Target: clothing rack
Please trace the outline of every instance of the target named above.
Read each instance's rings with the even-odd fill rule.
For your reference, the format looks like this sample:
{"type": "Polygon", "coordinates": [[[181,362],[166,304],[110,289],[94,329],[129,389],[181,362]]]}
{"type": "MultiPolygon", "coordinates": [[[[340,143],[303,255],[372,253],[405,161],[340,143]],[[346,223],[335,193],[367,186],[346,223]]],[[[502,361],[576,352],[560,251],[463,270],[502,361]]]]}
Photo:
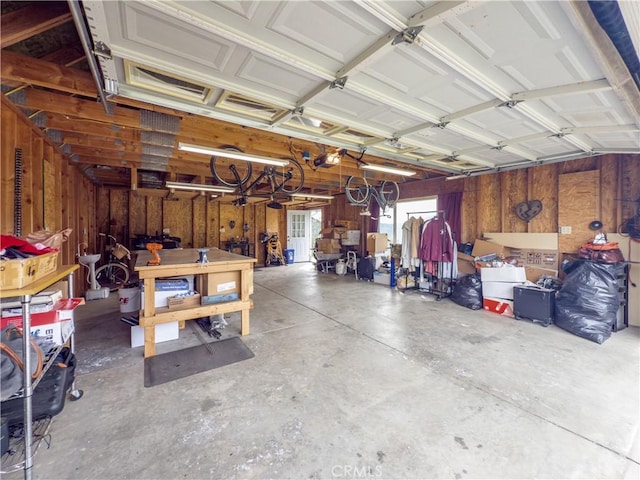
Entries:
{"type": "MultiPolygon", "coordinates": [[[[453,263],[454,259],[452,250],[451,255],[451,262],[437,261],[437,275],[428,274],[430,278],[428,282],[425,276],[424,265],[424,260],[420,259],[419,265],[417,282],[413,288],[428,293],[436,295],[436,300],[450,296],[452,293],[454,280],[453,276],[453,263]],[[448,276],[442,276],[442,263],[450,263],[452,264],[448,269],[448,276]]],[[[436,219],[441,215],[444,222],[446,223],[446,210],[432,210],[430,211],[421,211],[407,212],[407,219],[416,214],[432,214],[437,214],[424,222],[434,219],[436,219]]],[[[453,243],[452,248],[455,249],[455,242],[454,233],[450,232],[453,243]]],[[[406,286],[410,271],[405,272],[405,284],[406,286]]],[[[443,229],[442,236],[443,242],[447,233],[443,229]]],[[[406,287],[402,291],[410,289],[406,287]]],[[[420,237],[422,240],[422,231],[420,237]]]]}

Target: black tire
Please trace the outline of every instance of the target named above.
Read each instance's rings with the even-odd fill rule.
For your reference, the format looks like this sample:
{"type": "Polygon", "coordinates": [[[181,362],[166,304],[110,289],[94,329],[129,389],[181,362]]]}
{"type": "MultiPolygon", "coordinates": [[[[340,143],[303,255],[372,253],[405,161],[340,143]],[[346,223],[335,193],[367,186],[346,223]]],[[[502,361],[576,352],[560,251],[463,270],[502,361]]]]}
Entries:
{"type": "Polygon", "coordinates": [[[381,205],[384,209],[388,207],[393,207],[397,202],[399,198],[399,188],[397,183],[392,181],[383,181],[379,189],[379,196],[384,200],[384,205],[381,205]]]}
{"type": "MultiPolygon", "coordinates": [[[[109,263],[96,269],[96,282],[102,287],[108,287],[111,291],[116,290],[129,281],[129,270],[125,265],[118,263],[109,263]]],[[[90,277],[89,282],[90,284],[90,277]]]]}
{"type": "Polygon", "coordinates": [[[369,186],[367,180],[363,177],[350,176],[347,180],[345,187],[345,193],[348,200],[351,204],[360,205],[367,205],[369,198],[369,186]]]}
{"type": "Polygon", "coordinates": [[[301,165],[295,159],[289,159],[289,164],[282,167],[274,167],[274,179],[276,191],[290,194],[299,192],[304,187],[304,172],[301,165]],[[290,178],[286,177],[290,174],[290,178]]]}
{"type": "Polygon", "coordinates": [[[210,160],[210,169],[212,174],[217,181],[229,187],[239,187],[245,185],[250,179],[252,175],[252,166],[251,162],[244,160],[237,160],[225,159],[225,164],[221,164],[220,160],[217,160],[217,156],[212,156],[210,160]],[[233,169],[236,169],[237,177],[233,170],[233,169]]]}

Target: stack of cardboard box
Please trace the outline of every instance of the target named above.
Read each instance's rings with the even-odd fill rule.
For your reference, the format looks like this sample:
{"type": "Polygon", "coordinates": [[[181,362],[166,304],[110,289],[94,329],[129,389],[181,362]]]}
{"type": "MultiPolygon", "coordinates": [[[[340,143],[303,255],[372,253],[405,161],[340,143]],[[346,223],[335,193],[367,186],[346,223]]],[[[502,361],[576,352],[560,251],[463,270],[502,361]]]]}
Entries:
{"type": "Polygon", "coordinates": [[[543,275],[554,277],[558,276],[559,255],[558,251],[526,248],[520,248],[505,246],[498,243],[478,239],[474,242],[474,246],[471,255],[458,252],[457,256],[458,260],[457,264],[460,276],[475,273],[484,266],[488,266],[489,262],[482,262],[480,258],[494,255],[498,260],[509,259],[518,265],[524,267],[527,281],[535,282],[543,275]]]}
{"type": "Polygon", "coordinates": [[[542,250],[538,249],[509,247],[493,242],[478,239],[474,242],[474,246],[471,254],[458,253],[458,268],[460,275],[470,274],[479,271],[481,275],[483,296],[483,308],[489,311],[513,317],[514,286],[523,285],[526,281],[535,282],[544,274],[555,278],[558,274],[558,252],[554,250],[542,250]]]}

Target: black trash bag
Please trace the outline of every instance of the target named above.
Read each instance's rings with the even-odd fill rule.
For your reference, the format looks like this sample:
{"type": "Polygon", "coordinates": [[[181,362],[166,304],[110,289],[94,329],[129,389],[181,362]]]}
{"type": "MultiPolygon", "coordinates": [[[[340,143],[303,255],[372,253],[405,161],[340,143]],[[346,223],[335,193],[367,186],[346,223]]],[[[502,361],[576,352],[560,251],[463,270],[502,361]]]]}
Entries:
{"type": "Polygon", "coordinates": [[[479,274],[470,274],[459,279],[455,285],[451,296],[451,300],[460,305],[473,310],[483,309],[482,284],[479,274]]]}
{"type": "Polygon", "coordinates": [[[620,263],[609,264],[590,261],[578,260],[563,265],[563,270],[568,274],[556,297],[555,320],[556,325],[574,334],[601,344],[610,337],[620,303],[617,278],[624,273],[624,264],[620,263]]]}

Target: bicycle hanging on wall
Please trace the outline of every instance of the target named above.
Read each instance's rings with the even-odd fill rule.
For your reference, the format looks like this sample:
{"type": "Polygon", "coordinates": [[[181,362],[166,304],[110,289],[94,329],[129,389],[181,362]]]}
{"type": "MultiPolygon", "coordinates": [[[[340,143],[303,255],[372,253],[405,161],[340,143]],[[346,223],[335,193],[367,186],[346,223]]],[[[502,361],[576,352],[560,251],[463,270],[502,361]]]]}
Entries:
{"type": "Polygon", "coordinates": [[[278,166],[265,165],[263,171],[252,181],[253,167],[251,162],[244,160],[232,160],[220,157],[212,156],[210,160],[210,169],[212,174],[217,181],[224,185],[238,189],[237,193],[239,197],[233,203],[237,206],[247,205],[249,197],[259,197],[272,199],[266,206],[281,210],[282,206],[277,200],[278,196],[286,196],[300,191],[304,184],[304,173],[300,164],[293,158],[288,159],[288,164],[282,167],[278,166]]]}
{"type": "Polygon", "coordinates": [[[380,207],[380,216],[386,215],[386,208],[392,208],[396,204],[399,198],[399,188],[397,183],[393,181],[381,181],[378,186],[370,185],[364,177],[350,176],[347,180],[345,187],[345,193],[347,198],[352,205],[361,206],[365,207],[364,214],[370,214],[369,208],[371,200],[375,199],[380,207]]]}

